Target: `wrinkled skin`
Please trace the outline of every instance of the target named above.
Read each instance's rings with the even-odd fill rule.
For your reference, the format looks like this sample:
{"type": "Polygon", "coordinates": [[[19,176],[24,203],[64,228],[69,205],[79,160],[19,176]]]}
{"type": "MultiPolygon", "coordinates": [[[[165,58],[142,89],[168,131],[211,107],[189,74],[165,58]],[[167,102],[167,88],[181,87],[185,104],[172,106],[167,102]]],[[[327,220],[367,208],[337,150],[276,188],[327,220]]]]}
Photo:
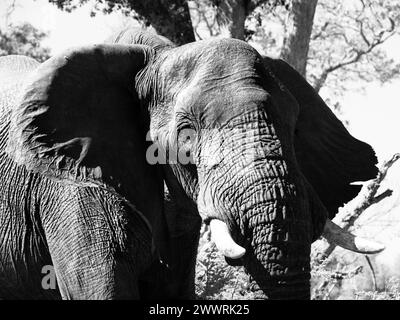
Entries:
{"type": "MultiPolygon", "coordinates": [[[[164,236],[166,225],[160,215],[163,211],[162,196],[162,184],[158,183],[158,173],[147,165],[140,171],[129,171],[124,174],[136,184],[123,184],[129,201],[123,198],[123,191],[117,192],[111,187],[86,186],[49,177],[17,163],[6,154],[5,149],[12,149],[16,144],[15,140],[8,139],[13,109],[20,103],[20,90],[25,86],[21,83],[30,75],[34,75],[39,64],[27,57],[12,56],[1,58],[2,87],[1,98],[1,158],[0,162],[1,198],[2,210],[0,216],[0,241],[2,245],[0,251],[0,297],[10,299],[39,299],[58,298],[83,299],[140,298],[140,289],[146,293],[141,296],[169,297],[169,288],[156,288],[153,283],[152,290],[140,287],[140,283],[146,283],[146,272],[153,271],[152,279],[168,271],[157,263],[158,256],[152,247],[152,241],[157,240],[164,236]],[[42,267],[53,264],[57,278],[58,290],[43,290],[41,283],[43,276],[42,267]],[[154,194],[154,200],[145,196],[146,192],[154,194]],[[151,222],[153,234],[149,228],[151,222]]],[[[144,159],[131,157],[129,165],[138,166],[143,165],[144,159]]],[[[135,142],[141,143],[138,136],[135,142]]],[[[163,239],[164,243],[169,239],[163,239]]]]}
{"type": "Polygon", "coordinates": [[[62,298],[153,298],[158,294],[164,297],[194,297],[194,269],[201,217],[206,223],[215,218],[226,222],[235,241],[246,249],[246,254],[239,261],[250,275],[250,286],[259,298],[284,299],[309,299],[310,243],[320,236],[327,216],[333,216],[338,207],[355,196],[360,187],[348,186],[350,182],[373,178],[376,173],[374,153],[369,146],[353,138],[304,79],[283,62],[261,57],[252,47],[239,40],[208,40],[176,47],[166,39],[141,32],[128,30],[109,40],[109,44],[70,50],[28,70],[17,78],[17,84],[29,74],[29,79],[17,89],[21,96],[14,100],[6,93],[2,99],[8,105],[3,113],[2,164],[2,203],[6,209],[1,215],[0,240],[7,245],[1,249],[1,275],[8,275],[0,283],[9,283],[8,290],[0,285],[0,296],[19,297],[26,295],[27,289],[35,287],[36,295],[47,298],[58,294],[43,291],[33,284],[40,282],[40,269],[45,263],[54,265],[62,298]],[[152,140],[161,151],[175,144],[179,153],[190,154],[192,162],[149,165],[145,158],[150,142],[144,143],[148,129],[152,140]],[[168,195],[164,200],[163,182],[168,187],[168,195]],[[189,139],[185,136],[187,128],[195,134],[189,139]],[[158,256],[169,266],[159,265],[158,256]]]}

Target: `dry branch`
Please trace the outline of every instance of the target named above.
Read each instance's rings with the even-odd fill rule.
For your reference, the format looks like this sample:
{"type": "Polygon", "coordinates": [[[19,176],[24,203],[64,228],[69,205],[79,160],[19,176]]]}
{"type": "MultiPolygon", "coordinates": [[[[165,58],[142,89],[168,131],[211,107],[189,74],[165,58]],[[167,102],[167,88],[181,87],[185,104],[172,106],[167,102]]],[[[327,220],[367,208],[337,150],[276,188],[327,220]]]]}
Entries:
{"type": "MultiPolygon", "coordinates": [[[[389,169],[396,161],[400,159],[400,153],[397,154],[394,154],[390,160],[385,161],[382,165],[376,178],[369,183],[366,187],[366,193],[360,202],[355,208],[354,210],[344,212],[344,214],[337,215],[340,221],[336,223],[341,226],[344,230],[348,230],[353,227],[355,222],[366,209],[375,204],[388,197],[392,195],[392,190],[388,189],[381,193],[377,195],[377,194],[382,182],[386,176],[389,169]]],[[[333,244],[329,244],[321,250],[317,250],[317,252],[313,253],[315,260],[319,261],[327,259],[336,247],[337,246],[333,244]]]]}

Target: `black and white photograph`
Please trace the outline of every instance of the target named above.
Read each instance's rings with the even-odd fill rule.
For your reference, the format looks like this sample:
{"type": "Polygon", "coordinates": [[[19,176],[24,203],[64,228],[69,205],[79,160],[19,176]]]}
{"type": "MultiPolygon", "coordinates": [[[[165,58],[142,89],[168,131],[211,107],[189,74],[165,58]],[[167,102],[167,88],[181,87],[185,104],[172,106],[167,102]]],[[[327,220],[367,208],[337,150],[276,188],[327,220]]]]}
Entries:
{"type": "Polygon", "coordinates": [[[400,300],[400,0],[8,0],[0,0],[0,303],[12,300],[130,300],[143,306],[144,320],[214,315],[243,317],[254,314],[256,308],[268,309],[268,300],[400,300]]]}

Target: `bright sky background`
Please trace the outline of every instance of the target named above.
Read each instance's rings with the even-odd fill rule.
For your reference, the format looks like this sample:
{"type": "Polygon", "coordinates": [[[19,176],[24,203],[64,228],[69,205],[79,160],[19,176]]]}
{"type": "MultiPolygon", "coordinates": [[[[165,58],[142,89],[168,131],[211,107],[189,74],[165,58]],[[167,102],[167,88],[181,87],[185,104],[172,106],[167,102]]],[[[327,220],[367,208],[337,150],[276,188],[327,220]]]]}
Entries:
{"type": "MultiPolygon", "coordinates": [[[[47,0],[18,0],[16,9],[12,16],[11,21],[16,22],[28,21],[38,28],[50,32],[49,38],[43,43],[51,49],[53,54],[72,46],[101,42],[111,34],[123,26],[127,20],[119,13],[114,13],[110,15],[103,15],[99,13],[93,18],[89,15],[94,2],[92,2],[70,13],[62,12],[53,5],[49,4],[47,0]]],[[[369,85],[364,94],[359,92],[348,94],[343,104],[344,118],[350,120],[350,131],[358,138],[370,143],[376,151],[380,160],[386,159],[396,152],[400,152],[400,80],[383,85],[375,84],[369,85]]],[[[386,49],[390,56],[400,62],[400,36],[386,45],[386,49]]],[[[0,0],[0,28],[5,25],[5,11],[10,0],[0,0]]]]}

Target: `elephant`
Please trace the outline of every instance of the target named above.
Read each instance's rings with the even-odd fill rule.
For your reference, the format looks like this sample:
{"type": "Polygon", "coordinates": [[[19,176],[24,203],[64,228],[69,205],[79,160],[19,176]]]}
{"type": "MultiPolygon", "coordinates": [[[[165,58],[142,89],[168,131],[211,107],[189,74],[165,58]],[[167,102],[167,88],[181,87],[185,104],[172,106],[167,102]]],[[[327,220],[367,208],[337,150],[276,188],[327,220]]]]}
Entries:
{"type": "Polygon", "coordinates": [[[246,42],[234,39],[210,39],[177,46],[165,38],[142,30],[126,29],[103,43],[69,49],[40,64],[25,57],[13,56],[0,58],[1,122],[0,196],[2,209],[0,217],[0,298],[122,299],[173,298],[194,298],[194,270],[201,223],[209,223],[213,241],[230,264],[242,264],[249,275],[249,287],[259,299],[310,299],[310,244],[322,235],[341,246],[357,252],[372,253],[384,250],[380,244],[357,237],[339,228],[331,220],[340,206],[357,195],[361,187],[350,183],[374,178],[377,173],[375,153],[369,145],[353,137],[304,78],[285,62],[262,56],[246,42]],[[52,265],[57,279],[57,290],[43,290],[40,285],[43,265],[52,265]]]}

